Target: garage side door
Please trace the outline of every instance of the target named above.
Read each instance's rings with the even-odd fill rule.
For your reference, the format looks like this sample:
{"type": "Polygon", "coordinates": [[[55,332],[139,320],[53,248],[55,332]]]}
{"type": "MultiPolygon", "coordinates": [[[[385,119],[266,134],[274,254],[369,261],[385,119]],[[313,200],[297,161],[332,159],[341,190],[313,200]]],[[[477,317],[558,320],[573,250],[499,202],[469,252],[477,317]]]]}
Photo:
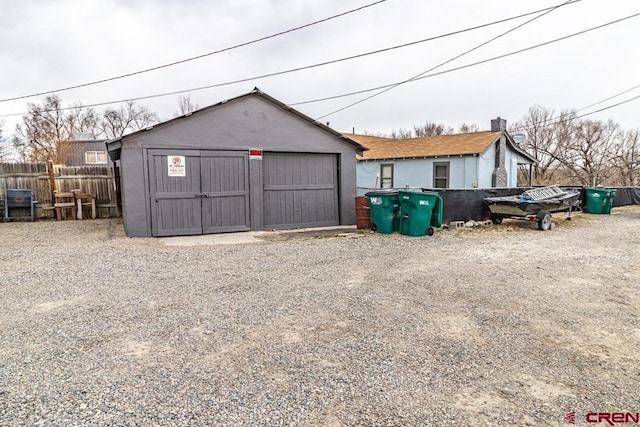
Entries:
{"type": "Polygon", "coordinates": [[[200,159],[199,152],[190,152],[174,150],[170,153],[157,150],[150,150],[149,155],[150,194],[151,202],[152,228],[152,235],[159,236],[202,234],[201,199],[197,196],[200,192],[200,159]],[[168,156],[185,156],[185,176],[169,176],[168,169],[168,156]]]}
{"type": "Polygon", "coordinates": [[[202,215],[203,233],[211,233],[241,231],[250,230],[249,197],[248,153],[244,152],[202,151],[201,168],[202,215]]]}
{"type": "Polygon", "coordinates": [[[265,229],[271,229],[339,225],[338,181],[337,154],[283,153],[265,153],[263,157],[263,223],[265,229]]]}

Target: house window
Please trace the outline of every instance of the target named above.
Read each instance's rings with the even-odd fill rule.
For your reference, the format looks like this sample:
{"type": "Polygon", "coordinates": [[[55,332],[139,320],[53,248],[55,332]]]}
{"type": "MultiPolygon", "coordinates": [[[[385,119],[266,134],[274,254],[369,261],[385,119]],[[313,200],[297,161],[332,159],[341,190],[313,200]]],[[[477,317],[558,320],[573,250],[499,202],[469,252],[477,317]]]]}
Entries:
{"type": "Polygon", "coordinates": [[[381,188],[393,188],[393,164],[381,164],[380,167],[380,174],[381,178],[380,185],[381,188]]]}
{"type": "Polygon", "coordinates": [[[433,164],[433,188],[449,188],[449,162],[437,162],[433,164]]]}
{"type": "Polygon", "coordinates": [[[85,164],[107,164],[107,155],[106,151],[86,151],[85,154],[85,164]]]}

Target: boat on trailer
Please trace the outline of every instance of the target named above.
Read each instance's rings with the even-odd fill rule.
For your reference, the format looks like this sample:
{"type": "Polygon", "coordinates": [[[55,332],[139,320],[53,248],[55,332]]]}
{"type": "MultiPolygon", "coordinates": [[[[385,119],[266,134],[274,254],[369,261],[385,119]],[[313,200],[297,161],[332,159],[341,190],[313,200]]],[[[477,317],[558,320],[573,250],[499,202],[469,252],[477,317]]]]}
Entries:
{"type": "Polygon", "coordinates": [[[549,230],[551,227],[551,213],[568,211],[568,215],[567,219],[571,220],[571,210],[579,208],[580,200],[580,191],[576,190],[564,190],[557,186],[548,186],[545,187],[528,190],[519,195],[496,197],[489,197],[484,199],[488,205],[491,213],[491,219],[494,224],[498,224],[502,223],[503,218],[511,218],[528,220],[538,222],[538,230],[549,230]]]}

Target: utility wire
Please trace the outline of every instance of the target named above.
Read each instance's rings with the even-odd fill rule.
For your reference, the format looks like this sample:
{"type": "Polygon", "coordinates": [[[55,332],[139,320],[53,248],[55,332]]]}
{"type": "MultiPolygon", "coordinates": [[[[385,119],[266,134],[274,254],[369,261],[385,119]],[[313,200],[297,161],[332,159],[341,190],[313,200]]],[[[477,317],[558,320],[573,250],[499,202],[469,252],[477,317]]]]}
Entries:
{"type": "MultiPolygon", "coordinates": [[[[519,54],[574,37],[609,26],[630,19],[640,16],[640,12],[597,26],[593,27],[565,36],[531,46],[487,59],[430,74],[419,77],[412,80],[394,83],[364,90],[317,99],[289,104],[291,106],[299,105],[340,98],[373,91],[381,89],[394,87],[405,82],[413,82],[461,70],[501,59],[519,54]]],[[[178,94],[205,89],[233,84],[242,81],[254,80],[258,78],[264,78],[264,76],[260,77],[249,78],[238,81],[222,83],[203,87],[146,96],[92,104],[81,106],[87,108],[148,99],[178,94]]],[[[0,117],[7,117],[28,114],[24,112],[0,115],[0,117]]],[[[65,107],[57,110],[70,110],[78,107],[65,107]]],[[[288,71],[276,73],[275,75],[293,71],[288,71]]],[[[298,71],[306,67],[302,67],[294,70],[298,71]]]]}
{"type": "Polygon", "coordinates": [[[624,94],[629,92],[640,87],[640,85],[637,85],[630,88],[611,96],[601,100],[597,102],[581,108],[575,111],[581,111],[592,107],[610,100],[624,94]]]}
{"type": "MultiPolygon", "coordinates": [[[[638,95],[623,101],[586,113],[570,117],[565,119],[561,119],[551,122],[544,124],[544,122],[538,126],[543,128],[552,126],[568,122],[591,115],[604,111],[626,104],[635,100],[640,99],[640,95],[638,95]]],[[[510,132],[515,131],[521,132],[522,131],[528,131],[535,128],[532,126],[522,126],[511,130],[510,132]]],[[[581,109],[585,109],[589,107],[584,107],[581,109]]],[[[549,120],[555,120],[554,118],[549,120]]]]}
{"type": "MultiPolygon", "coordinates": [[[[515,51],[466,65],[422,76],[406,82],[412,82],[460,70],[511,56],[541,47],[567,39],[614,24],[640,15],[640,13],[629,16],[562,37],[515,51]]],[[[274,73],[206,86],[164,93],[113,101],[84,105],[85,108],[95,107],[154,98],[179,94],[234,84],[298,71],[320,66],[320,64],[314,64],[314,65],[287,70],[274,73]]],[[[399,82],[368,89],[312,100],[299,102],[289,105],[294,106],[340,98],[396,86],[404,82],[399,82]]],[[[23,112],[0,115],[0,117],[20,116],[28,113],[23,112]]],[[[321,63],[324,65],[345,60],[346,58],[321,63]]],[[[66,107],[59,110],[68,110],[78,107],[66,107]]],[[[356,58],[367,54],[355,55],[356,58]]]]}
{"type": "Polygon", "coordinates": [[[81,84],[74,85],[58,89],[29,94],[10,98],[0,99],[0,102],[6,102],[71,90],[117,80],[169,67],[200,59],[217,54],[235,49],[253,44],[302,29],[359,11],[387,1],[388,0],[379,0],[365,5],[342,13],[325,18],[306,24],[283,31],[229,47],[203,54],[161,65],[112,77],[81,84]]]}
{"type": "MultiPolygon", "coordinates": [[[[159,94],[140,97],[91,105],[92,106],[101,106],[116,103],[149,99],[157,97],[168,96],[208,89],[256,80],[304,70],[346,61],[389,51],[431,41],[456,35],[502,23],[550,10],[557,6],[550,7],[507,18],[452,32],[415,41],[355,55],[338,59],[295,68],[231,81],[189,89],[169,92],[159,94]]],[[[4,117],[12,115],[20,115],[25,113],[0,115],[0,117],[4,117]]],[[[578,2],[583,0],[576,0],[572,4],[578,2]]]]}
{"type": "MultiPolygon", "coordinates": [[[[581,108],[574,110],[576,113],[603,103],[624,94],[632,91],[640,87],[640,85],[636,85],[623,91],[581,108]]],[[[584,115],[556,121],[556,118],[552,117],[537,123],[536,122],[536,127],[547,127],[577,118],[583,117],[584,115]]],[[[601,110],[598,110],[585,114],[588,115],[615,107],[637,99],[640,95],[624,101],[607,107],[601,110]]],[[[509,132],[516,132],[527,131],[534,128],[531,126],[527,126],[523,125],[512,128],[509,132]]]]}
{"type": "Polygon", "coordinates": [[[357,101],[340,108],[317,118],[318,119],[322,119],[357,105],[380,95],[408,82],[415,80],[424,75],[476,50],[536,20],[548,14],[565,5],[572,3],[572,0],[567,0],[567,1],[548,10],[492,38],[445,61],[408,79],[391,86],[357,101]]]}
{"type": "MultiPolygon", "coordinates": [[[[292,106],[302,105],[330,100],[366,93],[382,89],[395,87],[404,83],[409,83],[461,70],[512,56],[552,44],[612,25],[640,16],[640,12],[597,26],[593,27],[558,38],[494,57],[442,71],[425,75],[412,79],[380,86],[342,94],[288,104],[292,106]]],[[[633,88],[614,96],[608,99],[616,97],[633,89],[633,88]]],[[[603,100],[593,105],[607,101],[603,100]]]]}

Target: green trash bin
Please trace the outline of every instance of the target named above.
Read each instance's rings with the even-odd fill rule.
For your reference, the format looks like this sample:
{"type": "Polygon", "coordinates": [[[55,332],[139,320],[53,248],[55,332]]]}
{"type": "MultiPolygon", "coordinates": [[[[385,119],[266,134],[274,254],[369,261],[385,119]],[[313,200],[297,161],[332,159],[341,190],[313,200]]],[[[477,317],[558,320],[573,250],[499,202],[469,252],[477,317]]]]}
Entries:
{"type": "Polygon", "coordinates": [[[612,213],[611,212],[616,191],[615,189],[610,189],[609,192],[609,196],[606,201],[604,208],[604,212],[602,213],[608,214],[612,213]]]}
{"type": "Polygon", "coordinates": [[[587,213],[594,214],[606,214],[610,213],[612,202],[613,204],[613,195],[615,195],[615,190],[598,187],[584,187],[585,191],[585,203],[584,207],[587,213]]]}
{"type": "Polygon", "coordinates": [[[441,226],[442,220],[442,200],[438,194],[434,192],[399,191],[400,215],[400,225],[399,230],[401,234],[412,236],[416,236],[433,235],[435,227],[441,226]]]}
{"type": "Polygon", "coordinates": [[[432,211],[431,222],[431,226],[439,228],[442,226],[443,220],[443,201],[442,197],[438,193],[436,200],[435,205],[432,211]]]}
{"type": "Polygon", "coordinates": [[[370,211],[371,229],[380,233],[389,234],[398,230],[398,211],[399,207],[397,190],[378,190],[365,193],[368,198],[370,211]]]}

